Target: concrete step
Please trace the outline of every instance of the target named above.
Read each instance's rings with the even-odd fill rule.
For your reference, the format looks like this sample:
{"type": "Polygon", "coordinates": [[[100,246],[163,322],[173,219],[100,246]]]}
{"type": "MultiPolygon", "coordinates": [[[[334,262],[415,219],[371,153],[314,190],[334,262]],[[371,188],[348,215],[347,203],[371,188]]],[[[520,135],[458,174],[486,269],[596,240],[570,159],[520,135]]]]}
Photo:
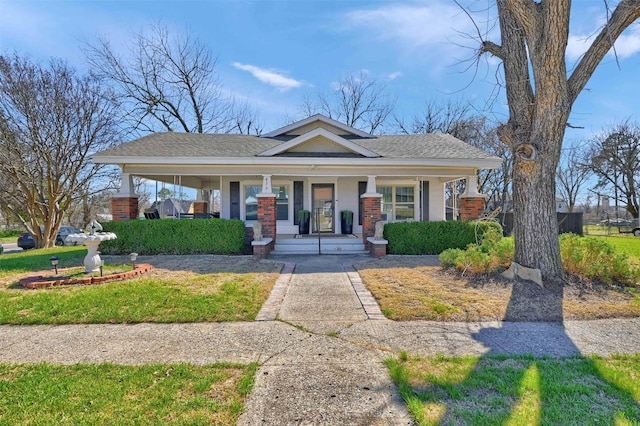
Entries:
{"type": "MultiPolygon", "coordinates": [[[[367,253],[361,239],[357,238],[349,238],[332,237],[328,238],[321,238],[320,243],[320,252],[323,254],[363,254],[367,253]]],[[[273,254],[318,254],[318,240],[314,238],[304,238],[300,239],[289,238],[285,239],[278,239],[273,254]]]]}

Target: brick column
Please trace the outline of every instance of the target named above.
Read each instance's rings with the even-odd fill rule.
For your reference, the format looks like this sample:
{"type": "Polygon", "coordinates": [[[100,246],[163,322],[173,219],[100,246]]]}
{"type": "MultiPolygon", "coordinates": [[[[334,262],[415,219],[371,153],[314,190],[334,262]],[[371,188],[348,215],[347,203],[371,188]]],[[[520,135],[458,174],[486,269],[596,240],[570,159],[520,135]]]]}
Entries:
{"type": "Polygon", "coordinates": [[[194,201],[193,204],[193,213],[196,214],[204,214],[208,212],[208,202],[204,201],[194,201]]]}
{"type": "Polygon", "coordinates": [[[484,212],[485,208],[485,197],[467,197],[461,196],[461,203],[460,212],[462,221],[468,221],[475,220],[481,217],[484,212]]]}
{"type": "Polygon", "coordinates": [[[137,219],[139,214],[138,205],[138,197],[113,197],[111,201],[112,207],[111,206],[112,214],[112,220],[116,221],[120,221],[133,219],[137,219]]]}
{"type": "Polygon", "coordinates": [[[257,194],[258,204],[257,220],[262,224],[262,233],[264,238],[273,238],[273,245],[275,245],[276,235],[276,222],[277,218],[276,211],[276,194],[257,194]]]}
{"type": "Polygon", "coordinates": [[[368,243],[367,238],[375,236],[375,223],[382,220],[381,209],[381,194],[364,194],[360,197],[362,198],[363,212],[363,216],[362,235],[365,246],[368,250],[368,243]]]}

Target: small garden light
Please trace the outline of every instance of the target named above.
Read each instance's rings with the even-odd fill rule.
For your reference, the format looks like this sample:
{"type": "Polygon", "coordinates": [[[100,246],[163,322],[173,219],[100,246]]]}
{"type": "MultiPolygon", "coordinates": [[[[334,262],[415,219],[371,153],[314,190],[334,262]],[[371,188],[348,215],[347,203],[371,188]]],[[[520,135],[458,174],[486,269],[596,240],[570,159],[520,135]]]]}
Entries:
{"type": "Polygon", "coordinates": [[[50,259],[50,261],[52,265],[55,269],[55,273],[57,276],[58,272],[58,265],[59,257],[55,256],[52,256],[50,259]]]}
{"type": "Polygon", "coordinates": [[[137,258],[138,254],[136,253],[131,253],[130,256],[130,261],[131,259],[133,269],[135,270],[135,262],[137,258]]]}

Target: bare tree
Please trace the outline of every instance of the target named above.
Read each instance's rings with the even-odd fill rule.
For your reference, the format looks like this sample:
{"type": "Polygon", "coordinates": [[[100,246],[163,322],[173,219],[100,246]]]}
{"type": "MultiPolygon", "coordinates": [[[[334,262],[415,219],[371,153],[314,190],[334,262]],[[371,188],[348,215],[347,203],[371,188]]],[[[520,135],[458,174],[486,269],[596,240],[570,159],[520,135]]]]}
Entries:
{"type": "Polygon", "coordinates": [[[499,44],[484,39],[480,33],[481,43],[479,54],[488,53],[500,59],[502,63],[510,119],[499,128],[499,138],[510,147],[514,158],[513,177],[515,262],[528,267],[540,269],[545,280],[552,282],[563,282],[564,277],[559,248],[555,207],[555,173],[559,161],[562,143],[572,106],[595,70],[621,33],[640,16],[640,0],[621,0],[613,11],[608,11],[608,19],[574,69],[569,74],[566,63],[566,50],[568,42],[571,0],[496,0],[501,40],[499,44]]]}
{"type": "MultiPolygon", "coordinates": [[[[499,207],[504,211],[510,199],[512,157],[507,147],[498,140],[495,127],[483,116],[477,113],[471,104],[459,101],[450,101],[442,103],[431,101],[425,103],[424,109],[413,117],[411,123],[407,125],[403,120],[396,117],[395,122],[398,129],[401,133],[408,134],[447,133],[472,145],[503,159],[502,168],[491,170],[479,170],[478,175],[478,185],[481,192],[487,194],[489,199],[488,207],[493,209],[499,207]]],[[[461,186],[455,189],[459,195],[463,192],[465,187],[461,186]]],[[[449,184],[447,187],[448,195],[453,192],[449,184]]]]}
{"type": "Polygon", "coordinates": [[[395,123],[400,133],[409,134],[447,133],[465,141],[479,132],[477,128],[478,117],[474,116],[473,109],[471,104],[459,101],[450,101],[442,103],[434,101],[426,101],[423,110],[416,114],[408,126],[402,119],[395,117],[395,123]]]}
{"type": "Polygon", "coordinates": [[[125,117],[133,129],[144,131],[177,131],[202,133],[213,132],[222,133],[252,131],[257,120],[255,111],[243,106],[237,109],[233,98],[225,95],[216,73],[216,59],[207,47],[189,32],[173,38],[166,28],[160,25],[153,25],[145,32],[140,32],[133,35],[127,58],[119,57],[107,39],[101,37],[95,45],[85,44],[84,51],[90,65],[97,74],[114,82],[119,96],[123,99],[125,117]]]}
{"type": "Polygon", "coordinates": [[[116,113],[118,106],[115,98],[95,75],[79,76],[61,60],[52,60],[47,68],[32,63],[29,59],[16,55],[12,57],[0,56],[0,173],[10,178],[14,185],[0,187],[0,198],[27,230],[35,236],[38,247],[52,247],[64,216],[72,204],[95,184],[103,185],[110,168],[90,163],[90,155],[111,145],[118,139],[116,113]],[[39,229],[44,225],[44,233],[39,229]]]}
{"type": "Polygon", "coordinates": [[[592,141],[592,145],[588,155],[589,161],[588,166],[598,178],[598,188],[608,189],[614,193],[614,200],[616,207],[621,198],[626,203],[626,209],[633,218],[640,218],[640,127],[627,121],[611,128],[605,135],[597,137],[592,141]]]}
{"type": "Polygon", "coordinates": [[[586,167],[583,152],[580,148],[582,143],[575,144],[565,150],[558,167],[556,177],[557,189],[557,195],[563,198],[568,203],[568,212],[573,212],[576,206],[577,200],[584,186],[593,175],[589,167],[586,167]]]}
{"type": "Polygon", "coordinates": [[[335,85],[335,90],[329,94],[317,93],[315,97],[306,97],[301,106],[302,113],[307,116],[320,113],[347,125],[374,134],[383,129],[395,106],[395,100],[387,94],[385,85],[363,71],[356,75],[348,75],[335,85]]]}

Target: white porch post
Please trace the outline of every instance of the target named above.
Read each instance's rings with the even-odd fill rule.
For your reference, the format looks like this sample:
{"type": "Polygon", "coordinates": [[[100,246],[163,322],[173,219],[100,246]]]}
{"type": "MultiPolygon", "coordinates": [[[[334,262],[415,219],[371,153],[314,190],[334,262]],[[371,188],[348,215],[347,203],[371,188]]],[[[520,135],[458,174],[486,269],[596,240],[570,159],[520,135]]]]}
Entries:
{"type": "Polygon", "coordinates": [[[366,192],[362,195],[365,196],[369,197],[371,196],[378,195],[377,193],[376,180],[376,176],[367,176],[367,183],[366,192]]]}
{"type": "Polygon", "coordinates": [[[123,172],[121,179],[121,186],[118,192],[111,198],[111,205],[112,219],[117,221],[120,220],[125,220],[136,219],[139,213],[138,206],[138,196],[134,193],[133,177],[128,173],[123,172]]]}
{"type": "Polygon", "coordinates": [[[119,197],[138,197],[134,190],[133,177],[131,174],[123,172],[121,178],[121,186],[116,196],[119,197]]]}
{"type": "Polygon", "coordinates": [[[446,198],[445,183],[435,179],[430,181],[429,192],[429,221],[442,221],[446,220],[446,198]]]}
{"type": "Polygon", "coordinates": [[[485,209],[486,205],[485,203],[487,196],[478,192],[477,179],[477,175],[471,175],[466,177],[466,188],[465,192],[461,197],[461,220],[468,221],[479,219],[482,215],[485,209]]]}
{"type": "Polygon", "coordinates": [[[263,178],[262,187],[260,195],[271,195],[272,193],[271,175],[263,175],[262,178],[263,178]]]}
{"type": "Polygon", "coordinates": [[[480,194],[478,191],[478,183],[476,174],[471,176],[467,176],[466,179],[465,192],[460,197],[483,197],[487,198],[485,194],[480,194]]]}

